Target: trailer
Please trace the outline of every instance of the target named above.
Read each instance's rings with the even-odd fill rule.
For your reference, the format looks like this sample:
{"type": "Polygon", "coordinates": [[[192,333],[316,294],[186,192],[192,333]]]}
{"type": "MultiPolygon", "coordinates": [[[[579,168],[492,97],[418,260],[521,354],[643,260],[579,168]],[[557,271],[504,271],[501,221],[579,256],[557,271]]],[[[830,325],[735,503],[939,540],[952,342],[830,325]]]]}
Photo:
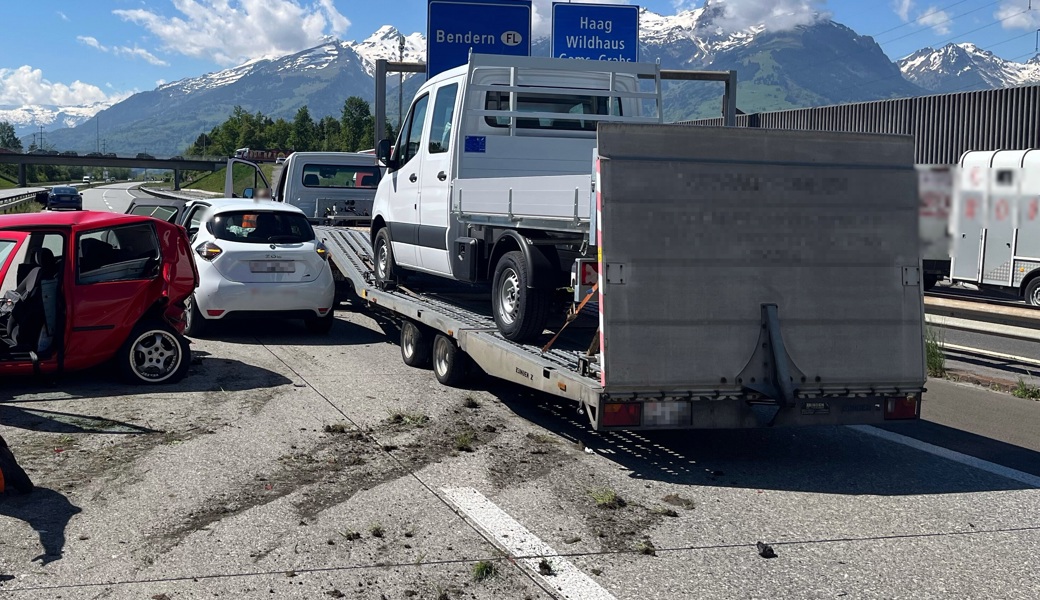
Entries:
{"type": "Polygon", "coordinates": [[[594,156],[592,224],[587,258],[577,261],[572,277],[577,302],[569,318],[532,344],[510,341],[499,332],[482,288],[452,281],[454,288],[408,287],[376,280],[370,234],[351,228],[317,227],[332,262],[360,305],[394,319],[400,326],[402,356],[407,365],[431,366],[441,384],[460,385],[474,364],[489,376],[574,401],[596,430],[740,428],[774,425],[867,424],[918,418],[925,377],[922,274],[918,240],[918,199],[911,138],[899,136],[599,123],[594,156]]]}

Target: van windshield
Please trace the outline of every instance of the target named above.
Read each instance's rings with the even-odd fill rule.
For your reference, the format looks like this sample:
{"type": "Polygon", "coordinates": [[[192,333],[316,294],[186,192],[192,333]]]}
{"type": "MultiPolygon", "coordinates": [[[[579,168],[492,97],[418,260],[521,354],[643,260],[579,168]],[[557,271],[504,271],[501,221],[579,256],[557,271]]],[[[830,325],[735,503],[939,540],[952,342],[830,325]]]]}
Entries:
{"type": "Polygon", "coordinates": [[[302,169],[302,185],[309,188],[350,188],[375,189],[378,185],[380,174],[378,166],[307,164],[302,169]]]}

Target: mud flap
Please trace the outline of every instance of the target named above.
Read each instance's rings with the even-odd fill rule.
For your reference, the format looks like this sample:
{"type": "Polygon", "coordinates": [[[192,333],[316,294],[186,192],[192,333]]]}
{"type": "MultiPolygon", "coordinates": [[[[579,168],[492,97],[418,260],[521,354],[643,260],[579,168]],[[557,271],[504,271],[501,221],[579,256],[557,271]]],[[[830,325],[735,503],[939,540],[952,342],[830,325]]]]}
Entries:
{"type": "Polygon", "coordinates": [[[798,382],[804,381],[804,374],[794,363],[786,349],[781,332],[777,304],[761,304],[761,329],[754,353],[737,377],[737,381],[742,387],[745,393],[765,398],[747,400],[752,412],[756,417],[760,425],[772,426],[776,417],[783,408],[794,408],[798,389],[798,382]]]}

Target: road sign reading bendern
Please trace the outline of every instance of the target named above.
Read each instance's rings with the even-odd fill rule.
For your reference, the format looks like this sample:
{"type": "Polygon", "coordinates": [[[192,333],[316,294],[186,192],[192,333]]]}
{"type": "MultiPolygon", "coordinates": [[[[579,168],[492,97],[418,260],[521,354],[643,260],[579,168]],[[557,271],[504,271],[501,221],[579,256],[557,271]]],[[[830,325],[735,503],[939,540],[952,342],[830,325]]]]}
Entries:
{"type": "Polygon", "coordinates": [[[631,62],[638,62],[638,33],[639,7],[634,5],[613,5],[557,2],[552,5],[551,55],[556,58],[566,58],[631,62]]]}
{"type": "Polygon", "coordinates": [[[428,4],[427,59],[427,78],[446,70],[466,63],[471,49],[474,53],[530,56],[531,18],[531,0],[430,0],[428,4]]]}

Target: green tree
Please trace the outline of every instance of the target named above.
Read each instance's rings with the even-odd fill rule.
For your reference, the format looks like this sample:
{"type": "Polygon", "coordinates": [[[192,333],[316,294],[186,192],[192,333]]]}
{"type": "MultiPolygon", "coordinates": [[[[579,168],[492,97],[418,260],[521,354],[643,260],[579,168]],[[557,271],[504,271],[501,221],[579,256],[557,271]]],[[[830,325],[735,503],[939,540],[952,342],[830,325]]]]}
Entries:
{"type": "Polygon", "coordinates": [[[0,121],[0,148],[6,149],[14,152],[21,153],[23,148],[21,142],[17,136],[13,125],[7,121],[0,121]]]}
{"type": "Polygon", "coordinates": [[[309,151],[314,149],[317,136],[317,130],[316,125],[310,115],[308,108],[305,104],[297,112],[294,118],[289,138],[289,145],[295,151],[309,151]]]}
{"type": "Polygon", "coordinates": [[[339,120],[331,116],[326,116],[321,119],[317,125],[318,141],[319,149],[323,151],[341,151],[343,147],[343,142],[341,134],[341,126],[339,120]]]}
{"type": "Polygon", "coordinates": [[[345,101],[341,117],[343,136],[344,150],[351,151],[370,148],[374,146],[373,138],[374,134],[374,120],[368,103],[358,96],[351,96],[345,101]]]}
{"type": "Polygon", "coordinates": [[[292,131],[292,125],[285,120],[280,118],[265,127],[264,134],[264,148],[270,150],[290,150],[290,145],[289,139],[292,131]]]}

